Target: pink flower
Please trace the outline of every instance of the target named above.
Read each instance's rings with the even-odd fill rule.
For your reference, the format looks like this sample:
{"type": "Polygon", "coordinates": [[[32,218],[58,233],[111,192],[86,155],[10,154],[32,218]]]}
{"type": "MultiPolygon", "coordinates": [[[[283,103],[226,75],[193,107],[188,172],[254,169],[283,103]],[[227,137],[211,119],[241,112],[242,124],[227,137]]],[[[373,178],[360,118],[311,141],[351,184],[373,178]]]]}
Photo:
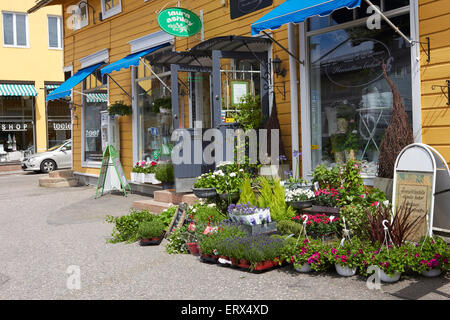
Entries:
{"type": "Polygon", "coordinates": [[[347,260],[347,256],[346,255],[342,255],[341,258],[341,260],[344,264],[347,260]]]}
{"type": "Polygon", "coordinates": [[[414,258],[419,258],[420,256],[420,255],[416,253],[414,256],[414,258]]]}
{"type": "Polygon", "coordinates": [[[361,198],[365,198],[365,194],[361,194],[360,196],[361,198]]]}
{"type": "Polygon", "coordinates": [[[338,251],[334,248],[332,248],[331,252],[332,254],[336,254],[337,252],[338,251]]]}

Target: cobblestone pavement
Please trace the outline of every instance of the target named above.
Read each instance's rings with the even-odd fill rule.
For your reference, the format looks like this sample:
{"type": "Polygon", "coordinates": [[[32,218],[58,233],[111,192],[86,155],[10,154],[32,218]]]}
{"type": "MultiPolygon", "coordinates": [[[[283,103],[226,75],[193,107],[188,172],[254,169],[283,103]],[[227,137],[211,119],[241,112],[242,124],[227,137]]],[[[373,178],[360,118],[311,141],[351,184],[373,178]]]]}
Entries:
{"type": "Polygon", "coordinates": [[[193,255],[170,255],[165,252],[165,242],[155,247],[141,247],[137,244],[108,244],[107,240],[112,230],[112,225],[104,222],[105,215],[126,215],[133,201],[144,197],[137,195],[107,195],[94,200],[95,188],[85,187],[50,189],[38,187],[38,178],[44,175],[32,173],[17,173],[0,177],[0,299],[190,299],[194,300],[213,299],[251,300],[258,299],[280,300],[327,299],[376,300],[414,299],[450,299],[449,275],[431,279],[407,276],[395,284],[383,284],[381,290],[369,290],[363,277],[342,278],[333,273],[299,274],[287,266],[261,274],[253,274],[230,268],[202,263],[193,255]],[[80,270],[80,289],[67,289],[72,270],[71,265],[80,270]]]}

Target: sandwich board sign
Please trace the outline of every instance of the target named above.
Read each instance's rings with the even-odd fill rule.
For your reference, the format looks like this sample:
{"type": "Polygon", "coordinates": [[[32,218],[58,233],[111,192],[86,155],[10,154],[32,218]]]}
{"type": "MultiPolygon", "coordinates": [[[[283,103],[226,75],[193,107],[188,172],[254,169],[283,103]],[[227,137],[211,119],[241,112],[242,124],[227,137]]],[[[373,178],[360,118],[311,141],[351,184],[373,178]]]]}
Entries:
{"type": "Polygon", "coordinates": [[[444,158],[433,148],[427,145],[419,143],[414,143],[404,148],[397,157],[394,174],[393,203],[393,207],[395,211],[405,202],[409,205],[412,205],[413,210],[410,219],[414,219],[418,217],[422,219],[408,240],[413,241],[419,241],[422,236],[432,236],[434,231],[438,231],[450,233],[450,212],[448,209],[450,206],[450,171],[444,158]]]}
{"type": "Polygon", "coordinates": [[[121,164],[119,155],[116,149],[111,145],[107,145],[103,154],[101,170],[98,179],[96,193],[95,198],[97,198],[99,194],[99,190],[101,189],[100,197],[104,191],[121,190],[123,191],[125,196],[127,195],[127,188],[131,194],[132,190],[126,178],[121,164]]]}

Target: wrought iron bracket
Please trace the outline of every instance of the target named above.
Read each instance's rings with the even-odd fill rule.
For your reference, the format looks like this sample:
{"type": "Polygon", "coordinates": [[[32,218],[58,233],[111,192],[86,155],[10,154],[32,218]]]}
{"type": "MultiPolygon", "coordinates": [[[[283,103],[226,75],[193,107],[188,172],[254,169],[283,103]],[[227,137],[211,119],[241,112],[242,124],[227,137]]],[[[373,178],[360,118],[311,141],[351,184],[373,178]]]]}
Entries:
{"type": "Polygon", "coordinates": [[[269,87],[271,88],[273,93],[275,93],[275,91],[283,96],[283,101],[287,100],[286,99],[286,81],[284,81],[278,84],[274,84],[269,87]]]}
{"type": "Polygon", "coordinates": [[[431,50],[430,41],[430,37],[426,37],[426,42],[415,41],[411,41],[412,44],[416,43],[420,44],[420,46],[423,52],[427,55],[427,60],[425,60],[429,63],[431,60],[431,50]]]}
{"type": "Polygon", "coordinates": [[[447,105],[450,105],[450,80],[446,80],[446,82],[447,84],[443,86],[439,85],[432,85],[432,90],[434,90],[439,87],[442,93],[447,99],[447,105]],[[445,93],[444,89],[447,88],[447,93],[445,93]]]}

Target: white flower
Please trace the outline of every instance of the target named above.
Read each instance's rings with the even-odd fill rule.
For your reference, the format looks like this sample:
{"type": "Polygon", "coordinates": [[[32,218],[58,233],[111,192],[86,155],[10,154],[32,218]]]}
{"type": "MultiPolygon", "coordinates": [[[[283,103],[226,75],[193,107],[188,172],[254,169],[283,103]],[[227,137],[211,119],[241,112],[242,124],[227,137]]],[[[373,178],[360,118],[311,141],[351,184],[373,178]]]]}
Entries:
{"type": "Polygon", "coordinates": [[[330,222],[334,222],[333,221],[335,218],[336,217],[332,215],[331,217],[330,215],[330,222]]]}
{"type": "Polygon", "coordinates": [[[389,200],[385,200],[384,202],[383,200],[383,204],[386,208],[389,204],[389,200]]]}
{"type": "Polygon", "coordinates": [[[236,175],[236,173],[232,172],[231,174],[230,172],[230,177],[235,177],[236,175]]]}
{"type": "Polygon", "coordinates": [[[239,172],[244,172],[244,169],[239,169],[239,172]]]}
{"type": "Polygon", "coordinates": [[[218,167],[229,165],[233,164],[233,162],[229,161],[225,161],[218,163],[217,166],[218,167]]]}
{"type": "Polygon", "coordinates": [[[212,204],[208,204],[207,207],[211,207],[209,208],[214,207],[217,205],[214,203],[210,203],[212,204]]]}

